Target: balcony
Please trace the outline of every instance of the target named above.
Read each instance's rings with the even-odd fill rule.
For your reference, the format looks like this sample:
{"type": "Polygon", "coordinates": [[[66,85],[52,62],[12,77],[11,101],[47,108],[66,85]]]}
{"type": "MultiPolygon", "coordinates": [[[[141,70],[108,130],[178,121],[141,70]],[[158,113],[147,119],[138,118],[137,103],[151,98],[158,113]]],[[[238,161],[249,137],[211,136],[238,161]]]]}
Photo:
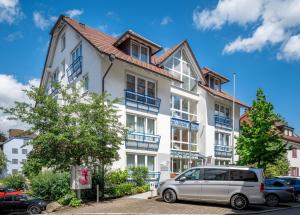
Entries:
{"type": "Polygon", "coordinates": [[[232,156],[232,147],[224,145],[215,145],[215,157],[222,157],[231,158],[232,156]]]}
{"type": "Polygon", "coordinates": [[[214,116],[215,120],[215,126],[218,127],[228,129],[232,129],[232,119],[227,117],[216,115],[214,116]]]}
{"type": "Polygon", "coordinates": [[[160,108],[161,99],[157,98],[156,98],[142,94],[128,90],[125,90],[125,104],[127,107],[131,107],[136,109],[138,110],[142,110],[148,112],[158,113],[160,108]]]}
{"type": "Polygon", "coordinates": [[[160,140],[160,136],[158,135],[147,134],[138,132],[129,132],[126,139],[125,146],[128,149],[134,149],[152,151],[158,151],[160,140]]]}
{"type": "Polygon", "coordinates": [[[67,68],[66,72],[67,70],[68,78],[69,82],[71,82],[77,78],[82,72],[82,56],[80,56],[67,68]]]}
{"type": "Polygon", "coordinates": [[[49,95],[53,96],[57,95],[59,91],[58,90],[57,88],[52,88],[54,87],[50,88],[49,93],[49,95]]]}

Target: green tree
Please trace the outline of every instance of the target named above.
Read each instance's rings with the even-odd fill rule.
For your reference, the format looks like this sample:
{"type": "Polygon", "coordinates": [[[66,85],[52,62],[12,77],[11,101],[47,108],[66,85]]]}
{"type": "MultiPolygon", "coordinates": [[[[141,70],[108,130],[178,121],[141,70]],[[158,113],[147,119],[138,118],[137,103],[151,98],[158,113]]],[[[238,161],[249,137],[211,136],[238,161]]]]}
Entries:
{"type": "Polygon", "coordinates": [[[278,160],[277,160],[275,164],[268,164],[265,171],[265,176],[267,177],[271,177],[287,175],[289,170],[289,162],[286,156],[278,160]]]}
{"type": "Polygon", "coordinates": [[[6,135],[1,131],[0,132],[0,142],[5,142],[7,139],[6,135]]]}
{"type": "Polygon", "coordinates": [[[7,160],[5,155],[3,151],[1,149],[0,152],[0,174],[6,167],[7,160]]]}
{"type": "Polygon", "coordinates": [[[25,91],[27,95],[34,103],[16,102],[14,107],[10,108],[2,108],[5,114],[9,114],[11,119],[18,119],[32,126],[32,132],[38,134],[32,141],[33,149],[30,155],[30,161],[34,170],[40,166],[49,167],[60,170],[68,170],[71,165],[108,165],[118,158],[118,153],[119,147],[124,139],[125,130],[120,122],[118,121],[119,117],[117,113],[116,106],[119,100],[117,99],[110,100],[109,95],[105,93],[100,95],[95,93],[85,94],[80,93],[80,87],[74,87],[69,88],[60,86],[59,84],[53,85],[58,92],[58,100],[53,96],[45,94],[44,89],[33,87],[25,91]],[[56,101],[63,101],[63,105],[56,101]]]}
{"type": "Polygon", "coordinates": [[[236,149],[239,156],[239,164],[244,165],[254,165],[258,167],[266,169],[267,165],[274,164],[280,159],[285,156],[286,152],[286,144],[281,140],[280,133],[281,133],[275,125],[278,121],[281,121],[280,117],[273,111],[273,105],[269,102],[267,100],[262,89],[258,89],[256,96],[256,100],[254,100],[251,109],[247,113],[247,117],[249,118],[249,122],[247,124],[246,122],[242,123],[240,135],[237,139],[237,144],[236,149]]]}

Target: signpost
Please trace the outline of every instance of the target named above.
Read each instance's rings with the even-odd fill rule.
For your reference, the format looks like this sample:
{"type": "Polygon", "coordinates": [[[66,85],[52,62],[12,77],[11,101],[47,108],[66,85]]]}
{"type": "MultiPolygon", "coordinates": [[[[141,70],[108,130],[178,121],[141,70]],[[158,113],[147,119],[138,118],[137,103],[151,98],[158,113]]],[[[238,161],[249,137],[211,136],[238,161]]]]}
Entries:
{"type": "Polygon", "coordinates": [[[80,198],[80,190],[83,189],[91,189],[92,185],[92,181],[91,172],[89,168],[88,167],[78,166],[72,166],[71,171],[71,188],[77,191],[77,198],[80,198]]]}

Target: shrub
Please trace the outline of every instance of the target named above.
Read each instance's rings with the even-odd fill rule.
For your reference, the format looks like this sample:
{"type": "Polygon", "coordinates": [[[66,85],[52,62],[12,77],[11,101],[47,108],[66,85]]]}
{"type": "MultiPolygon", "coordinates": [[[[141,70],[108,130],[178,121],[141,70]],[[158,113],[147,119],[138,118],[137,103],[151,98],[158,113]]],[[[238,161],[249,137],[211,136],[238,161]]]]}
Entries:
{"type": "Polygon", "coordinates": [[[130,195],[133,194],[133,190],[134,192],[133,188],[134,188],[133,184],[129,183],[125,183],[117,185],[116,185],[114,189],[115,191],[115,196],[117,197],[121,197],[126,195],[130,195]]]}
{"type": "Polygon", "coordinates": [[[25,185],[25,177],[21,175],[17,174],[13,174],[8,176],[4,179],[3,183],[6,187],[15,189],[17,190],[24,189],[25,185]]]}
{"type": "Polygon", "coordinates": [[[105,180],[107,185],[116,185],[126,183],[128,178],[128,171],[126,170],[122,171],[124,170],[115,170],[110,172],[105,176],[105,180]]]}
{"type": "Polygon", "coordinates": [[[146,184],[146,180],[148,179],[148,168],[143,166],[138,166],[140,167],[133,167],[129,169],[132,171],[132,175],[131,176],[133,180],[136,184],[138,186],[142,186],[146,184]]]}
{"type": "Polygon", "coordinates": [[[70,203],[73,198],[76,198],[76,196],[75,192],[72,191],[68,193],[62,197],[57,200],[59,204],[64,205],[69,205],[70,203]]]}
{"type": "Polygon", "coordinates": [[[73,207],[77,207],[76,208],[81,206],[82,200],[75,197],[76,198],[72,198],[69,204],[69,206],[73,207]]]}
{"type": "Polygon", "coordinates": [[[69,173],[56,173],[49,171],[48,172],[44,172],[39,174],[38,175],[33,177],[31,181],[31,187],[34,194],[43,198],[52,201],[57,200],[62,197],[69,193],[70,193],[71,189],[70,188],[70,177],[69,173]]]}

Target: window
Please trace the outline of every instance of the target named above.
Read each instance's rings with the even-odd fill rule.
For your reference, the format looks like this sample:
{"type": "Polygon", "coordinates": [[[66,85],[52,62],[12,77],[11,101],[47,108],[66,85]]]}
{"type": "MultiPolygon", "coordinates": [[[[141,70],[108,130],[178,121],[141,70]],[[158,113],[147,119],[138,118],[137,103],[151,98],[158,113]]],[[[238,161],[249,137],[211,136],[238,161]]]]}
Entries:
{"type": "Polygon", "coordinates": [[[184,177],[187,179],[185,180],[200,180],[200,178],[201,170],[199,169],[193,169],[191,170],[190,170],[181,175],[179,178],[184,177]]]}
{"type": "Polygon", "coordinates": [[[22,163],[23,165],[26,161],[26,159],[22,159],[22,163]]]}
{"type": "Polygon", "coordinates": [[[156,83],[153,81],[145,79],[145,78],[133,76],[134,75],[127,74],[127,81],[126,86],[128,91],[129,90],[133,92],[136,92],[141,94],[146,95],[153,97],[157,96],[156,95],[156,83]]]}
{"type": "Polygon", "coordinates": [[[26,154],[25,155],[28,153],[27,150],[28,149],[22,149],[22,154],[26,154]]]}
{"type": "Polygon", "coordinates": [[[131,131],[136,131],[142,133],[151,134],[155,134],[156,132],[155,125],[155,121],[154,119],[142,116],[127,114],[126,117],[126,124],[127,128],[131,131]]]}
{"type": "Polygon", "coordinates": [[[131,55],[132,57],[137,59],[148,63],[149,61],[149,48],[143,45],[133,41],[131,41],[131,55]]]}
{"type": "Polygon", "coordinates": [[[204,171],[204,180],[209,180],[224,181],[228,180],[229,176],[229,170],[223,169],[215,169],[205,168],[204,171]]]}
{"type": "Polygon", "coordinates": [[[18,159],[12,159],[12,164],[18,164],[18,159]]]}
{"type": "Polygon", "coordinates": [[[78,58],[82,56],[82,47],[81,43],[72,51],[71,55],[72,63],[74,63],[78,58]]]}
{"type": "Polygon", "coordinates": [[[297,158],[297,148],[293,148],[292,151],[292,158],[297,158]]]}
{"type": "Polygon", "coordinates": [[[66,44],[66,38],[64,33],[61,37],[61,50],[62,52],[65,48],[66,44]]]}
{"type": "Polygon", "coordinates": [[[189,149],[189,144],[191,148],[191,151],[197,151],[197,131],[191,131],[191,135],[189,135],[189,129],[183,128],[172,127],[171,132],[171,139],[172,149],[179,150],[188,151],[189,149]],[[191,138],[190,140],[188,139],[191,138]]]}
{"type": "Polygon", "coordinates": [[[172,117],[181,119],[189,121],[196,121],[197,119],[197,101],[191,100],[188,99],[177,95],[172,95],[171,100],[172,104],[171,105],[172,117]]]}
{"type": "Polygon", "coordinates": [[[257,176],[253,171],[245,170],[230,170],[230,179],[233,181],[242,181],[253,182],[257,182],[258,180],[257,176]]]}
{"type": "Polygon", "coordinates": [[[18,174],[18,169],[12,169],[12,174],[18,174]]]}
{"type": "Polygon", "coordinates": [[[196,92],[197,90],[197,77],[186,55],[186,54],[183,49],[181,49],[172,56],[164,65],[165,69],[169,71],[175,77],[182,81],[184,83],[172,82],[173,85],[184,89],[189,91],[196,92]]]}
{"type": "Polygon", "coordinates": [[[215,116],[230,118],[231,118],[231,110],[230,108],[225,106],[226,105],[219,104],[215,104],[215,113],[214,111],[215,116]]]}
{"type": "Polygon", "coordinates": [[[65,65],[65,61],[64,59],[61,63],[61,68],[60,66],[61,70],[61,79],[65,76],[65,72],[66,70],[65,65]]]}
{"type": "Polygon", "coordinates": [[[55,83],[59,82],[59,69],[57,68],[54,72],[52,78],[52,82],[55,83]]]}
{"type": "Polygon", "coordinates": [[[290,175],[293,176],[299,176],[299,168],[297,167],[291,167],[290,170],[290,175]]]}
{"type": "Polygon", "coordinates": [[[12,154],[18,154],[18,149],[16,148],[12,148],[12,154]]]}
{"type": "Polygon", "coordinates": [[[228,146],[231,144],[229,142],[230,138],[230,134],[223,133],[217,132],[215,132],[215,145],[228,146]]]}
{"type": "Polygon", "coordinates": [[[127,164],[127,168],[138,166],[144,166],[148,167],[148,170],[151,171],[155,171],[155,156],[149,155],[137,154],[133,154],[129,153],[131,154],[126,154],[127,164]]]}
{"type": "Polygon", "coordinates": [[[89,78],[88,74],[84,76],[83,79],[83,90],[84,92],[88,92],[89,90],[89,78]]]}

